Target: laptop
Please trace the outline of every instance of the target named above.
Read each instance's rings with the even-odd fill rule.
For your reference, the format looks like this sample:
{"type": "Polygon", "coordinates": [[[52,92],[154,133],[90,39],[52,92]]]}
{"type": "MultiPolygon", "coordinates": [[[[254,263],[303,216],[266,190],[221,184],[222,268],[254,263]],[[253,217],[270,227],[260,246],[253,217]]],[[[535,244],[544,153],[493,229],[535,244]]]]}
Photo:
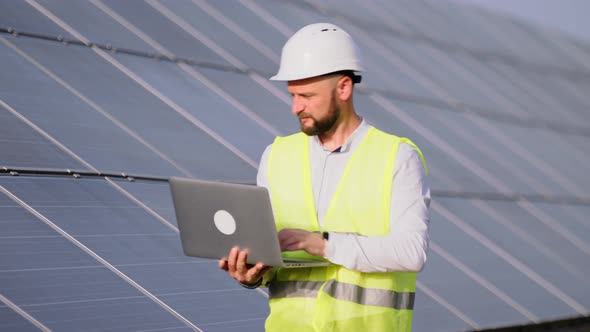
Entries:
{"type": "Polygon", "coordinates": [[[323,266],[329,265],[328,261],[320,257],[308,255],[309,260],[299,260],[285,259],[281,253],[269,194],[267,188],[251,185],[227,183],[176,177],[170,177],[169,182],[184,254],[188,256],[213,259],[220,259],[228,255],[232,247],[237,246],[241,249],[248,249],[248,256],[247,263],[254,264],[261,262],[268,266],[287,267],[300,267],[323,266]]]}

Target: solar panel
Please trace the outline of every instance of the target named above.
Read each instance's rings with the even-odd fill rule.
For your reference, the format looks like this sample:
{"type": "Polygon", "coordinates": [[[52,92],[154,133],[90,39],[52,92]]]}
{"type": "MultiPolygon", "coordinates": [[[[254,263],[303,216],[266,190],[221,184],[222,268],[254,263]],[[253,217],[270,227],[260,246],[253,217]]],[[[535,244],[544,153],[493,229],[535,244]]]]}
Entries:
{"type": "MultiPolygon", "coordinates": [[[[256,323],[258,330],[265,316],[266,300],[261,294],[248,292],[216,268],[216,261],[192,259],[183,256],[176,228],[151,215],[143,208],[127,198],[112,185],[103,180],[52,178],[30,178],[2,177],[0,186],[17,200],[24,202],[17,206],[13,203],[2,208],[14,212],[1,214],[10,222],[29,225],[28,229],[21,229],[15,234],[6,234],[2,242],[3,252],[13,251],[11,255],[2,260],[2,293],[24,308],[39,307],[39,311],[28,311],[43,321],[50,311],[57,310],[61,313],[47,323],[49,329],[68,330],[102,320],[99,326],[112,326],[120,329],[173,328],[183,325],[176,315],[196,323],[217,325],[234,324],[223,319],[230,314],[235,321],[244,320],[247,326],[256,323]],[[231,298],[231,305],[223,301],[213,304],[209,298],[231,298]],[[113,323],[103,321],[117,312],[117,318],[113,323]],[[260,313],[257,317],[250,312],[256,305],[260,313]],[[70,320],[73,315],[79,320],[78,325],[70,320]],[[30,213],[39,213],[43,218],[36,218],[30,213]],[[149,295],[156,297],[163,303],[153,301],[149,295]],[[174,311],[174,316],[165,311],[174,311]]],[[[149,185],[144,183],[141,188],[149,192],[149,185]]]]}
{"type": "MultiPolygon", "coordinates": [[[[275,127],[270,126],[266,131],[263,126],[269,122],[242,103],[241,110],[233,106],[232,102],[242,100],[241,95],[245,92],[235,93],[224,84],[216,85],[226,91],[222,95],[211,93],[208,87],[209,81],[202,82],[207,78],[203,70],[194,76],[191,70],[187,72],[175,64],[166,63],[162,64],[148,59],[141,61],[125,55],[118,56],[113,56],[128,68],[136,72],[152,86],[171,99],[194,118],[203,122],[216,133],[220,135],[251,159],[257,161],[263,151],[260,147],[263,147],[274,138],[273,133],[277,131],[275,127]],[[239,127],[228,126],[228,122],[240,123],[239,127]],[[201,96],[195,95],[194,91],[205,91],[201,96]],[[259,118],[262,123],[258,122],[259,118]]],[[[239,79],[243,79],[243,75],[238,75],[239,79]]],[[[211,147],[206,150],[216,150],[211,147]]]]}
{"type": "MultiPolygon", "coordinates": [[[[280,60],[280,52],[283,45],[283,34],[272,24],[280,24],[280,22],[268,22],[262,19],[260,12],[265,10],[258,5],[250,1],[238,1],[232,6],[228,6],[222,2],[199,1],[198,4],[206,8],[211,8],[207,11],[219,13],[220,17],[217,20],[232,28],[233,32],[233,25],[237,25],[236,30],[236,34],[249,43],[254,43],[250,46],[261,50],[259,52],[264,56],[264,66],[259,68],[266,68],[272,72],[275,70],[280,60]],[[234,24],[227,22],[228,20],[234,24]]],[[[216,34],[211,33],[211,37],[221,43],[225,42],[224,38],[221,38],[216,34]]],[[[246,57],[239,57],[245,61],[251,61],[246,57]]]]}
{"type": "Polygon", "coordinates": [[[2,7],[3,9],[0,13],[0,23],[2,28],[6,29],[10,28],[22,32],[29,32],[47,35],[48,36],[61,36],[67,38],[75,38],[74,36],[64,31],[57,26],[48,18],[23,1],[13,0],[7,0],[2,7]]]}
{"type": "MultiPolygon", "coordinates": [[[[586,272],[586,267],[582,267],[584,260],[584,256],[573,257],[569,254],[575,251],[567,240],[557,238],[551,229],[528,216],[522,207],[510,202],[490,202],[474,201],[469,204],[461,200],[440,198],[439,202],[442,207],[433,209],[441,221],[438,227],[433,227],[433,240],[438,232],[441,240],[434,242],[465,265],[470,266],[481,275],[537,317],[543,317],[552,313],[556,314],[559,308],[561,315],[574,315],[573,307],[568,307],[568,303],[575,307],[563,294],[553,291],[552,286],[559,286],[559,290],[565,290],[569,286],[558,284],[566,279],[571,287],[587,287],[587,281],[582,277],[586,272]],[[548,307],[539,301],[540,297],[554,304],[548,307]],[[461,241],[447,241],[457,237],[457,233],[461,234],[461,241]],[[543,239],[552,238],[553,245],[547,245],[543,239]],[[557,277],[556,273],[567,274],[568,278],[557,277]],[[481,212],[474,216],[475,211],[481,212]],[[482,246],[482,240],[486,241],[482,246]]],[[[565,292],[570,297],[577,297],[574,292],[565,292]]],[[[583,306],[589,303],[578,298],[583,306]]],[[[440,251],[435,248],[434,252],[440,251]]]]}
{"type": "MultiPolygon", "coordinates": [[[[3,166],[15,168],[49,168],[84,169],[85,166],[54,145],[48,140],[25,124],[6,108],[5,105],[0,105],[0,151],[2,151],[3,166]]],[[[12,108],[9,104],[8,107],[12,108]]]]}
{"type": "MultiPolygon", "coordinates": [[[[50,235],[38,235],[52,231],[49,227],[22,207],[17,207],[3,207],[3,210],[11,209],[23,215],[17,219],[20,224],[30,224],[31,232],[21,232],[19,237],[6,238],[2,239],[3,252],[13,252],[9,257],[3,256],[1,268],[2,272],[0,285],[2,293],[19,307],[52,330],[74,330],[78,326],[91,326],[103,328],[107,325],[119,328],[120,330],[153,326],[170,327],[178,325],[176,319],[165,312],[157,305],[55,231],[50,235]]],[[[24,182],[2,178],[2,186],[10,187],[11,183],[20,187],[24,182]]],[[[41,202],[48,205],[46,196],[41,202]]],[[[1,324],[10,324],[9,320],[1,324]]],[[[60,217],[58,221],[66,221],[60,217]]]]}
{"type": "Polygon", "coordinates": [[[356,110],[369,122],[386,131],[410,138],[422,148],[428,164],[433,195],[429,262],[418,278],[413,331],[451,331],[516,325],[590,315],[590,234],[587,166],[590,157],[588,105],[590,45],[454,2],[374,1],[361,6],[353,1],[300,2],[259,0],[221,1],[132,1],[94,0],[83,2],[29,0],[0,2],[0,168],[0,330],[124,330],[261,331],[268,312],[266,291],[244,289],[216,267],[217,262],[183,256],[166,178],[176,176],[253,183],[261,152],[277,136],[299,131],[284,83],[266,80],[277,68],[282,45],[289,36],[305,24],[326,21],[345,27],[361,46],[367,69],[355,96],[356,110]]]}
{"type": "Polygon", "coordinates": [[[143,204],[163,218],[172,225],[177,226],[176,222],[176,218],[172,201],[170,194],[170,189],[168,183],[164,181],[160,182],[124,181],[118,181],[117,184],[143,204]]]}
{"type": "MultiPolygon", "coordinates": [[[[235,163],[232,159],[238,159],[233,153],[225,148],[219,149],[212,147],[222,145],[193,124],[189,122],[174,108],[163,101],[94,53],[80,47],[65,48],[58,44],[22,38],[14,40],[14,44],[28,54],[34,54],[42,64],[71,85],[84,96],[94,102],[100,109],[105,110],[132,134],[138,136],[134,141],[144,141],[142,150],[151,149],[149,157],[160,154],[170,168],[191,168],[205,172],[191,175],[222,178],[221,174],[216,175],[216,161],[226,160],[230,165],[235,163]],[[197,154],[188,154],[180,142],[192,142],[194,148],[211,145],[206,158],[197,154]],[[91,82],[84,77],[93,77],[91,82]]],[[[255,169],[244,160],[241,166],[235,170],[235,179],[251,179],[255,169]]],[[[99,162],[107,162],[109,166],[104,166],[105,170],[124,171],[124,167],[117,167],[118,159],[99,158],[99,162]]],[[[151,167],[150,163],[140,160],[134,167],[140,168],[151,167]]],[[[147,170],[141,173],[156,175],[163,175],[161,171],[147,170]]],[[[100,133],[101,141],[110,136],[100,133]]],[[[106,146],[117,146],[111,143],[106,142],[106,146]]],[[[128,138],[129,133],[123,135],[128,138]]]]}
{"type": "MultiPolygon", "coordinates": [[[[102,2],[94,2],[86,1],[71,3],[64,1],[41,1],[40,4],[59,17],[68,24],[75,27],[78,32],[95,43],[107,45],[108,44],[115,46],[122,47],[132,50],[157,53],[157,50],[144,42],[138,37],[118,24],[113,22],[113,19],[103,12],[95,3],[100,5],[102,2]]],[[[37,11],[30,7],[28,7],[33,11],[37,11]]]]}
{"type": "Polygon", "coordinates": [[[8,322],[2,325],[8,330],[28,332],[29,331],[38,331],[41,329],[37,325],[33,324],[20,314],[18,308],[15,309],[11,308],[12,304],[6,297],[0,296],[0,300],[4,303],[4,307],[0,307],[0,316],[2,322],[8,322]]]}

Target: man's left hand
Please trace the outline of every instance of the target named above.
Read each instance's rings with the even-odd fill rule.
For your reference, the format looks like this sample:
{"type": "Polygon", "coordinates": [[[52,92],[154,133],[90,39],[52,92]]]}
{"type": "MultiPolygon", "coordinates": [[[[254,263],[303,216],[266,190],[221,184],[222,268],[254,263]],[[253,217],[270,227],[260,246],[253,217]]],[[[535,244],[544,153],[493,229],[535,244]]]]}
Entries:
{"type": "Polygon", "coordinates": [[[283,229],[278,234],[281,249],[286,251],[303,250],[312,255],[323,257],[325,254],[326,242],[320,233],[316,233],[298,229],[283,229]]]}

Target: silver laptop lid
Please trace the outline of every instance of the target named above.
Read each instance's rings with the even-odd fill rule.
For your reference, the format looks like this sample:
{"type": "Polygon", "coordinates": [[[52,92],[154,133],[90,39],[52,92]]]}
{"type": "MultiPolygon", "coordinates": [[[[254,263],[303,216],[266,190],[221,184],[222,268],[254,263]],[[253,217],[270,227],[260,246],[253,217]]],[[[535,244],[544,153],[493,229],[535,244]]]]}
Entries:
{"type": "Polygon", "coordinates": [[[272,266],[283,266],[283,262],[274,221],[269,194],[266,188],[249,185],[224,183],[184,178],[172,177],[169,181],[184,253],[189,256],[216,259],[226,257],[232,247],[236,245],[249,251],[248,263],[254,264],[260,262],[272,266]]]}

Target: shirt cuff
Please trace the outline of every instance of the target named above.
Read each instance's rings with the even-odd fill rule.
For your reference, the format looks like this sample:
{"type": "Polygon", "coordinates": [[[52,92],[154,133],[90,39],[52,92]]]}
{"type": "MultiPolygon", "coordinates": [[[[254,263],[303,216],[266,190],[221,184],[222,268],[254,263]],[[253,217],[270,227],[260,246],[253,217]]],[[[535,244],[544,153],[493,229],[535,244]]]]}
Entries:
{"type": "Polygon", "coordinates": [[[334,262],[334,257],[335,259],[336,253],[335,242],[337,242],[338,236],[339,234],[330,231],[329,236],[329,240],[325,241],[326,245],[324,254],[324,258],[325,258],[331,262],[334,262]]]}

